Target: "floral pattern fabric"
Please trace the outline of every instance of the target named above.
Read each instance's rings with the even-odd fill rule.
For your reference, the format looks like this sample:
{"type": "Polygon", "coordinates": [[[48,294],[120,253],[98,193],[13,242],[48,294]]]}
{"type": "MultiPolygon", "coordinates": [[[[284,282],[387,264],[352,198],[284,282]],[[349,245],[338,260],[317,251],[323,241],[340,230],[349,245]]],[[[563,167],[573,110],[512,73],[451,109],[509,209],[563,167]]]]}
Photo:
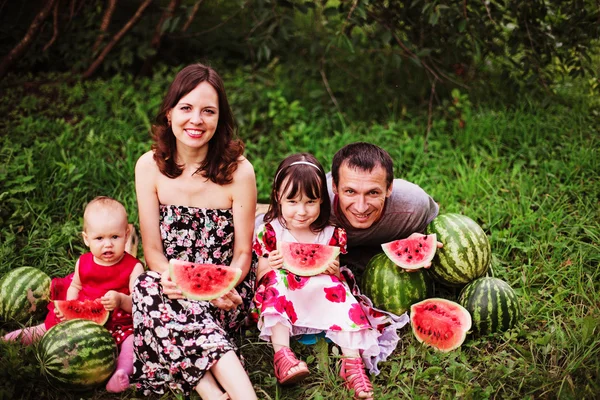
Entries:
{"type": "MultiPolygon", "coordinates": [[[[189,395],[203,376],[226,352],[238,350],[229,336],[245,322],[252,299],[255,276],[255,259],[253,259],[251,269],[244,281],[235,287],[244,302],[233,311],[224,311],[206,301],[172,300],[163,295],[160,274],[148,271],[138,278],[133,292],[134,348],[135,356],[133,378],[137,387],[145,395],[173,392],[189,395]]],[[[228,209],[206,209],[169,205],[160,205],[160,230],[165,255],[169,260],[174,258],[186,261],[229,265],[233,256],[234,233],[232,212],[228,209]]]]}

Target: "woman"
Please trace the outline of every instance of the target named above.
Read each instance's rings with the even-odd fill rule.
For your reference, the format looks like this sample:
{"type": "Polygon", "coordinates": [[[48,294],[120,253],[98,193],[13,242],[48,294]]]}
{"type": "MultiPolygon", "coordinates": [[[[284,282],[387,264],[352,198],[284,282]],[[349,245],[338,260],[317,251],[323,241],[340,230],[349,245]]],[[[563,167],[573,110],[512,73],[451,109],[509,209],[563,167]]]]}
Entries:
{"type": "Polygon", "coordinates": [[[241,141],[234,139],[235,125],[222,80],[212,68],[199,64],[186,67],[177,74],[164,99],[153,130],[155,142],[151,150],[140,157],[134,169],[144,255],[150,271],[139,277],[133,292],[134,341],[135,347],[134,379],[145,394],[173,391],[186,393],[196,390],[202,399],[255,399],[256,395],[228,334],[238,328],[245,318],[253,293],[255,275],[251,249],[256,201],[256,185],[253,167],[242,155],[244,147],[241,141]],[[221,298],[211,302],[186,300],[169,277],[168,261],[173,258],[195,262],[225,264],[243,271],[237,287],[221,298]]]}

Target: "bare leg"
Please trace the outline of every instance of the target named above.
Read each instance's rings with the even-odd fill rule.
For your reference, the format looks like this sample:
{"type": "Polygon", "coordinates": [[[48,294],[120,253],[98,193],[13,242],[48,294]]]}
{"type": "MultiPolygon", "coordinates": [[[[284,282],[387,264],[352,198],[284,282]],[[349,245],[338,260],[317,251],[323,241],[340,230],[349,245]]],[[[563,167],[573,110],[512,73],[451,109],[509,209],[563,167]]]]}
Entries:
{"type": "Polygon", "coordinates": [[[133,335],[130,335],[121,343],[119,356],[118,356],[116,369],[106,386],[106,390],[109,392],[116,393],[122,392],[128,389],[130,385],[129,377],[133,371],[133,335]]]}
{"type": "Polygon", "coordinates": [[[256,400],[257,396],[250,380],[239,359],[234,351],[228,351],[211,369],[212,374],[225,390],[231,400],[256,400]]]}
{"type": "MultiPolygon", "coordinates": [[[[358,350],[345,348],[342,347],[341,349],[344,356],[348,358],[359,358],[360,354],[358,350]]],[[[366,392],[362,391],[355,394],[360,399],[367,399],[365,400],[373,399],[373,393],[372,391],[366,392]]],[[[354,375],[351,375],[347,378],[350,380],[354,375]]]]}
{"type": "MultiPolygon", "coordinates": [[[[289,328],[281,324],[277,324],[272,327],[272,333],[271,340],[275,353],[283,347],[290,347],[290,339],[289,328]]],[[[293,367],[288,371],[288,375],[294,373],[299,370],[307,370],[308,368],[307,364],[302,360],[297,366],[293,367]]]]}
{"type": "Polygon", "coordinates": [[[21,343],[25,345],[30,345],[40,340],[43,335],[47,331],[44,322],[42,324],[13,331],[7,334],[3,338],[3,340],[8,341],[15,341],[20,340],[21,343]]]}
{"type": "Polygon", "coordinates": [[[198,393],[202,400],[228,399],[229,397],[223,391],[215,379],[211,371],[209,369],[205,374],[199,382],[195,389],[197,393],[198,393]]]}

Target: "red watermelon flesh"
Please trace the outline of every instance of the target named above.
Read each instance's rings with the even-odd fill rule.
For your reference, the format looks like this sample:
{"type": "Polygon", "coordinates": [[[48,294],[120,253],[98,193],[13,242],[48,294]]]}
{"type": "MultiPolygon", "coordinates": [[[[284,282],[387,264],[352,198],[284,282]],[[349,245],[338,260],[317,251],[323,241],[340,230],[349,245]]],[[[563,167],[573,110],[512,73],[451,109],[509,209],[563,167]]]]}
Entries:
{"type": "Polygon", "coordinates": [[[471,328],[472,322],[470,313],[463,307],[457,303],[449,300],[438,298],[431,298],[412,305],[410,317],[413,332],[418,341],[443,352],[449,352],[461,346],[465,339],[467,333],[471,328]]]}
{"type": "Polygon", "coordinates": [[[338,246],[333,246],[318,244],[287,242],[278,242],[278,248],[282,255],[283,259],[283,267],[290,272],[300,276],[314,276],[322,273],[328,268],[329,264],[337,258],[340,250],[338,246]]]}
{"type": "Polygon", "coordinates": [[[55,309],[59,311],[64,316],[64,321],[75,319],[86,319],[95,322],[100,325],[104,325],[108,320],[110,312],[104,308],[99,299],[94,300],[55,300],[54,303],[55,309]]]}
{"type": "Polygon", "coordinates": [[[169,266],[171,280],[176,283],[184,296],[190,299],[197,300],[212,300],[220,297],[227,293],[235,287],[242,273],[241,269],[223,265],[211,264],[202,264],[172,259],[169,266]]]}
{"type": "Polygon", "coordinates": [[[407,238],[385,243],[381,245],[385,253],[395,264],[404,269],[415,270],[430,265],[437,248],[437,239],[436,234],[425,235],[418,233],[413,233],[407,238]]]}

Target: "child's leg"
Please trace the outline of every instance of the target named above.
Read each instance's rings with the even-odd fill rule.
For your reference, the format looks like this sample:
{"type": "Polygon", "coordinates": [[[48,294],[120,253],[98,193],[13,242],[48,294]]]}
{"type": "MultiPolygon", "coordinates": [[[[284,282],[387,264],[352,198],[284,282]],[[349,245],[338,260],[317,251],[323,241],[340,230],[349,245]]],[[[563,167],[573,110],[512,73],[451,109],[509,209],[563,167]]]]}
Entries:
{"type": "Polygon", "coordinates": [[[118,355],[116,369],[106,385],[106,391],[116,393],[124,391],[128,389],[130,385],[129,377],[133,371],[133,335],[130,335],[121,343],[119,357],[118,355]]]}
{"type": "Polygon", "coordinates": [[[231,400],[255,400],[257,397],[251,382],[239,359],[234,351],[228,351],[210,370],[216,379],[224,389],[229,396],[231,400]]]}
{"type": "Polygon", "coordinates": [[[290,347],[290,335],[289,328],[279,323],[271,328],[271,340],[275,353],[274,365],[276,375],[278,378],[279,382],[283,384],[287,382],[291,383],[302,379],[308,375],[308,365],[303,361],[298,361],[290,350],[287,356],[277,354],[281,349],[290,347]],[[297,376],[294,378],[290,377],[292,376],[297,376]],[[286,368],[289,368],[286,373],[286,368]]]}
{"type": "Polygon", "coordinates": [[[13,331],[7,334],[3,338],[3,340],[8,341],[13,341],[20,340],[21,343],[25,345],[29,345],[40,340],[43,335],[47,331],[44,322],[42,324],[13,331]]]}
{"type": "Polygon", "coordinates": [[[345,358],[350,359],[356,359],[360,360],[361,367],[357,365],[348,367],[349,371],[344,371],[345,363],[342,364],[342,376],[348,383],[352,382],[356,382],[351,388],[355,390],[355,399],[373,399],[373,392],[370,388],[371,383],[364,369],[364,365],[359,352],[357,349],[350,349],[342,347],[341,350],[345,358]],[[358,383],[362,381],[366,381],[369,385],[358,383]],[[356,389],[363,386],[364,390],[356,389]]]}

